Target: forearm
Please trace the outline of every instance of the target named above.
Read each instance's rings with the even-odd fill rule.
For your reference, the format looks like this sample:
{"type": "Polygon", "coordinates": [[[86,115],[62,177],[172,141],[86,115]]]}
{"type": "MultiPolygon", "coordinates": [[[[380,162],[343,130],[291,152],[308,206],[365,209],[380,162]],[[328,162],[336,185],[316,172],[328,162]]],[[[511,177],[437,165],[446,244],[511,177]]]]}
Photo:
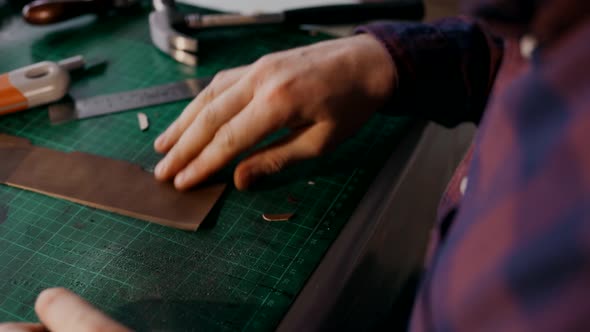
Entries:
{"type": "Polygon", "coordinates": [[[410,23],[381,23],[361,27],[356,31],[372,34],[386,47],[397,70],[395,89],[384,111],[398,114],[420,116],[447,126],[452,126],[468,121],[477,123],[481,118],[502,57],[503,51],[501,40],[493,36],[483,24],[466,18],[451,18],[432,24],[410,23]]]}

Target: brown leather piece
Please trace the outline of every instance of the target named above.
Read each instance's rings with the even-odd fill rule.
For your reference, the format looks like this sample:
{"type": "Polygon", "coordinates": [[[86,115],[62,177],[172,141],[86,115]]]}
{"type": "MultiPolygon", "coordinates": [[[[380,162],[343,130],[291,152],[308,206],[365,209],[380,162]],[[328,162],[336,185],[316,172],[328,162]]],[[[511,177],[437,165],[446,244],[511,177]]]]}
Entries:
{"type": "Polygon", "coordinates": [[[31,143],[27,139],[15,136],[12,136],[0,133],[0,145],[4,146],[5,145],[18,145],[31,146],[31,143]]]}
{"type": "Polygon", "coordinates": [[[16,187],[68,200],[85,205],[164,225],[186,230],[196,230],[223,192],[225,184],[212,185],[185,192],[177,192],[171,183],[162,183],[155,180],[152,174],[145,171],[138,166],[127,162],[79,152],[67,153],[31,145],[25,140],[11,136],[0,135],[0,182],[16,187]]]}
{"type": "Polygon", "coordinates": [[[21,163],[29,154],[31,150],[30,148],[25,146],[11,145],[6,145],[0,144],[0,182],[5,183],[13,173],[17,169],[21,163]]]}

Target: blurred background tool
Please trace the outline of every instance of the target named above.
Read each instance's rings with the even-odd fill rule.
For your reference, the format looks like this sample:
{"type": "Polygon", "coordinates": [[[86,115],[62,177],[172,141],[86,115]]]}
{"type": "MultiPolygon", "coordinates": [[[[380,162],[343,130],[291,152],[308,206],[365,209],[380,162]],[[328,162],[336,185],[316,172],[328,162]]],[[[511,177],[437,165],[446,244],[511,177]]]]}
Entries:
{"type": "MultiPolygon", "coordinates": [[[[220,14],[180,13],[174,0],[153,0],[154,11],[149,16],[150,33],[153,44],[159,49],[181,63],[191,66],[197,66],[198,39],[191,34],[206,29],[268,25],[334,25],[355,24],[375,20],[421,20],[424,15],[424,7],[422,1],[410,0],[358,3],[347,1],[339,4],[305,7],[274,12],[247,14],[234,13],[220,14]]],[[[37,25],[53,24],[86,14],[102,15],[121,10],[140,10],[139,0],[37,0],[23,7],[23,18],[29,23],[37,25]]]]}
{"type": "Polygon", "coordinates": [[[199,29],[238,26],[269,24],[284,24],[291,25],[314,24],[322,25],[343,24],[351,24],[379,19],[390,20],[417,20],[423,17],[424,9],[421,2],[402,0],[401,1],[357,4],[345,4],[294,9],[271,13],[239,14],[211,14],[207,15],[195,14],[190,14],[183,16],[184,21],[174,22],[179,28],[199,29]]]}
{"type": "Polygon", "coordinates": [[[150,32],[152,41],[156,47],[176,60],[190,66],[195,66],[198,61],[197,53],[199,49],[198,39],[187,34],[206,29],[234,27],[255,26],[274,24],[293,25],[311,24],[326,25],[354,24],[374,20],[421,20],[424,14],[424,8],[421,1],[402,1],[374,3],[334,5],[294,9],[276,13],[242,14],[183,14],[177,11],[174,0],[153,0],[155,11],[150,14],[150,32]]]}
{"type": "Polygon", "coordinates": [[[276,12],[296,8],[331,5],[352,4],[372,1],[360,0],[283,0],[279,1],[275,0],[252,0],[246,1],[224,0],[178,0],[178,2],[186,3],[195,6],[209,8],[225,12],[253,13],[260,12],[276,12]]]}
{"type": "Polygon", "coordinates": [[[83,57],[79,55],[56,62],[45,61],[14,70],[4,74],[0,75],[0,115],[16,112],[55,101],[61,99],[68,91],[70,80],[69,72],[85,67],[85,62],[83,57]]]}
{"type": "Polygon", "coordinates": [[[129,9],[134,7],[140,2],[137,0],[36,0],[27,5],[23,9],[23,17],[29,24],[42,25],[55,23],[63,21],[86,14],[92,14],[103,15],[113,11],[129,9]]]}

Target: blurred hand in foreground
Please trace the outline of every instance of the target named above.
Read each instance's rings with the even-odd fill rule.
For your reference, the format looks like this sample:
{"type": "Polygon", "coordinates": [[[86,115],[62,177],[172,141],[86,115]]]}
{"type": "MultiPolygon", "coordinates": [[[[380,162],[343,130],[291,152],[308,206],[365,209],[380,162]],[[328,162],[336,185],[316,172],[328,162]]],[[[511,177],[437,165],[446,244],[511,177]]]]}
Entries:
{"type": "Polygon", "coordinates": [[[109,318],[80,297],[70,291],[63,288],[53,288],[42,291],[35,302],[35,310],[40,320],[40,323],[4,323],[0,324],[0,332],[41,332],[45,331],[62,332],[95,332],[99,331],[120,332],[130,331],[130,330],[109,318]]]}

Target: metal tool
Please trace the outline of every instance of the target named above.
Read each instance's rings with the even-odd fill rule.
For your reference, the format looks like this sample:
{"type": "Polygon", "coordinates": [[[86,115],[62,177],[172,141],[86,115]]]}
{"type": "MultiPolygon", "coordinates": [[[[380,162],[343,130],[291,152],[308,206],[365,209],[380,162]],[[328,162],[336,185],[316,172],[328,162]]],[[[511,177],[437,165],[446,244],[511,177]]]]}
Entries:
{"type": "Polygon", "coordinates": [[[163,52],[169,55],[177,61],[193,67],[198,63],[198,39],[186,33],[207,29],[225,27],[266,25],[271,24],[284,24],[293,25],[310,24],[327,25],[359,23],[371,20],[384,19],[409,20],[420,20],[424,14],[424,7],[421,1],[409,0],[403,0],[392,2],[353,4],[314,7],[290,10],[279,13],[273,13],[249,15],[233,14],[210,14],[206,15],[194,14],[183,15],[177,11],[174,0],[153,0],[154,10],[149,16],[151,38],[154,45],[163,52]]]}
{"type": "Polygon", "coordinates": [[[107,95],[103,95],[54,104],[49,106],[49,117],[52,124],[59,124],[71,121],[116,113],[139,108],[194,98],[211,80],[211,78],[197,78],[141,89],[107,95]]]}
{"type": "Polygon", "coordinates": [[[149,20],[150,32],[152,43],[160,50],[169,55],[178,62],[191,66],[197,66],[197,61],[196,51],[198,50],[198,40],[195,38],[178,31],[173,27],[173,23],[180,14],[176,11],[174,1],[166,0],[154,0],[153,4],[156,10],[149,14],[149,20]]]}
{"type": "Polygon", "coordinates": [[[37,0],[27,5],[23,9],[23,17],[28,23],[36,25],[43,25],[55,23],[63,21],[86,14],[96,14],[101,15],[106,14],[112,11],[123,10],[133,7],[139,3],[139,0],[37,0]]]}
{"type": "Polygon", "coordinates": [[[70,82],[70,72],[85,67],[85,61],[83,57],[79,55],[74,57],[69,58],[56,62],[45,61],[14,70],[8,73],[0,75],[0,115],[21,111],[37,106],[49,103],[60,99],[67,93],[70,82]]]}
{"type": "MultiPolygon", "coordinates": [[[[374,3],[349,4],[313,7],[290,10],[278,13],[267,13],[251,15],[233,14],[182,14],[176,9],[175,0],[153,0],[154,11],[149,15],[149,22],[151,38],[154,45],[163,52],[169,55],[177,61],[190,66],[197,66],[198,39],[190,35],[194,32],[205,29],[227,27],[278,24],[296,25],[307,24],[329,25],[340,24],[351,24],[380,19],[413,20],[420,20],[424,14],[424,6],[420,0],[403,0],[374,3]]],[[[133,8],[138,4],[140,0],[36,0],[23,8],[23,18],[31,24],[40,25],[56,23],[85,14],[96,14],[101,15],[116,11],[120,11],[133,8]]]]}

